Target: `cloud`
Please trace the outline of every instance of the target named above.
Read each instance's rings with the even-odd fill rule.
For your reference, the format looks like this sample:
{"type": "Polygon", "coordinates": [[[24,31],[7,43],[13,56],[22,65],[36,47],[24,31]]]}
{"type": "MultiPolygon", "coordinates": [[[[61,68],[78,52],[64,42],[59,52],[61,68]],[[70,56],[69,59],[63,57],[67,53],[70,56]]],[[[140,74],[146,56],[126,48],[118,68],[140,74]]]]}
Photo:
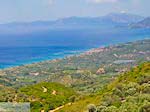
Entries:
{"type": "Polygon", "coordinates": [[[48,0],[48,4],[51,4],[49,5],[53,4],[54,0],[48,0]]]}
{"type": "Polygon", "coordinates": [[[88,2],[95,3],[115,3],[121,0],[87,0],[88,2]]]}
{"type": "Polygon", "coordinates": [[[42,3],[48,5],[52,5],[54,2],[54,0],[42,0],[42,3]]]}

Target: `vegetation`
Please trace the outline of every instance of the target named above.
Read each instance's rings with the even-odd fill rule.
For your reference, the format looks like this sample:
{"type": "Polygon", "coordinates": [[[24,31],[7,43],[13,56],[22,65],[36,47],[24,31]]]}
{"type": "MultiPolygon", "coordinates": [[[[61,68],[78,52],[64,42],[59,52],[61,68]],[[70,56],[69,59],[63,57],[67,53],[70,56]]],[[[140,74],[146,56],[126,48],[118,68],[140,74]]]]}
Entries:
{"type": "Polygon", "coordinates": [[[87,112],[85,111],[94,112],[149,112],[150,102],[150,87],[149,83],[150,79],[150,49],[150,39],[140,41],[101,48],[93,49],[79,55],[67,57],[63,59],[59,59],[48,61],[27,65],[11,68],[0,70],[0,102],[31,102],[31,112],[37,112],[43,110],[46,112],[53,109],[58,108],[57,112],[87,112]],[[142,62],[147,62],[137,67],[136,66],[140,63],[144,63],[142,62]],[[133,68],[130,72],[126,72],[132,68],[133,68]]]}
{"type": "Polygon", "coordinates": [[[149,112],[150,110],[150,83],[149,85],[150,77],[150,62],[147,62],[133,69],[129,72],[125,73],[121,75],[114,81],[101,91],[97,94],[91,97],[86,97],[88,98],[79,101],[75,103],[71,106],[67,106],[65,107],[61,110],[58,111],[62,112],[82,112],[86,111],[86,110],[90,112],[149,112]],[[79,105],[82,104],[81,106],[79,105]]]}
{"type": "MultiPolygon", "coordinates": [[[[11,89],[11,94],[8,88],[7,91],[5,91],[3,95],[2,95],[4,99],[1,98],[1,101],[6,102],[4,101],[19,102],[30,102],[31,104],[31,111],[36,112],[43,110],[47,111],[50,110],[51,110],[57,107],[65,104],[72,101],[73,96],[75,97],[77,95],[73,89],[66,87],[65,86],[61,84],[55,83],[42,82],[42,83],[37,84],[20,88],[18,91],[14,92],[11,89]],[[5,93],[6,96],[4,96],[5,93]]],[[[6,90],[6,88],[4,89],[6,90]]]]}
{"type": "Polygon", "coordinates": [[[57,82],[74,88],[78,91],[84,92],[85,93],[94,92],[98,90],[102,87],[102,85],[112,81],[114,77],[122,72],[128,71],[131,67],[143,62],[148,61],[150,60],[150,50],[149,52],[150,44],[150,40],[148,39],[146,40],[145,40],[123,44],[112,46],[101,48],[93,49],[79,55],[67,57],[63,59],[58,59],[50,61],[46,61],[38,63],[11,68],[3,70],[0,70],[0,84],[11,87],[15,88],[19,88],[25,85],[29,85],[39,83],[44,81],[45,82],[57,82]],[[100,80],[103,79],[105,80],[100,80]]]}

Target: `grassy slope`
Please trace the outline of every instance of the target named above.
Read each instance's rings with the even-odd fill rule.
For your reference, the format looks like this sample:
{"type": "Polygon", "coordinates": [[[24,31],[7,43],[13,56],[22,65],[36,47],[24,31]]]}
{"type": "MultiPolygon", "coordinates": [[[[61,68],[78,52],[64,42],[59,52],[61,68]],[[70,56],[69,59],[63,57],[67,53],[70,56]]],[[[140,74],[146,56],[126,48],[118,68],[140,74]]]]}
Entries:
{"type": "Polygon", "coordinates": [[[72,89],[64,86],[64,85],[56,83],[42,82],[41,83],[29,86],[23,87],[16,91],[14,89],[10,88],[6,88],[4,89],[0,88],[1,92],[0,91],[2,97],[0,97],[1,101],[3,102],[7,101],[14,102],[30,102],[31,104],[31,108],[32,112],[37,112],[43,109],[43,110],[47,111],[55,108],[65,104],[71,101],[71,99],[77,95],[75,91],[72,89]]]}
{"type": "Polygon", "coordinates": [[[75,91],[70,88],[64,86],[64,85],[56,83],[47,83],[45,82],[41,83],[34,85],[29,86],[21,88],[20,87],[20,92],[25,94],[25,96],[26,94],[28,98],[28,101],[32,102],[31,103],[32,111],[37,111],[43,109],[46,111],[47,110],[53,109],[59,106],[66,104],[68,102],[70,102],[69,99],[71,96],[75,95],[75,91]]]}
{"type": "Polygon", "coordinates": [[[99,110],[99,112],[148,112],[150,108],[150,83],[149,85],[150,77],[150,62],[147,62],[131,70],[131,71],[121,75],[113,82],[106,87],[103,91],[101,91],[96,95],[86,97],[83,99],[76,102],[70,106],[66,106],[61,110],[57,111],[60,112],[82,112],[87,111],[87,105],[91,104],[95,104],[99,110]]]}

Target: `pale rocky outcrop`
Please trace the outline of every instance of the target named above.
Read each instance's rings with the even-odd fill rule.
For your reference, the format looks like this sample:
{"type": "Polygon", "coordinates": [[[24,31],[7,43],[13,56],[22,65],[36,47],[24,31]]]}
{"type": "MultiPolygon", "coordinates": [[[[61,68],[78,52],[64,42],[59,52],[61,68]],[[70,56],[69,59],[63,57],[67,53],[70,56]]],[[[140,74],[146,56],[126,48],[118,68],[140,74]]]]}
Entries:
{"type": "Polygon", "coordinates": [[[46,93],[47,92],[47,88],[43,87],[41,88],[43,88],[43,92],[46,93]]]}
{"type": "Polygon", "coordinates": [[[103,68],[99,68],[96,73],[97,74],[105,74],[105,69],[103,68]]]}
{"type": "Polygon", "coordinates": [[[56,93],[56,90],[53,90],[51,94],[54,95],[56,95],[57,91],[56,93]]]}

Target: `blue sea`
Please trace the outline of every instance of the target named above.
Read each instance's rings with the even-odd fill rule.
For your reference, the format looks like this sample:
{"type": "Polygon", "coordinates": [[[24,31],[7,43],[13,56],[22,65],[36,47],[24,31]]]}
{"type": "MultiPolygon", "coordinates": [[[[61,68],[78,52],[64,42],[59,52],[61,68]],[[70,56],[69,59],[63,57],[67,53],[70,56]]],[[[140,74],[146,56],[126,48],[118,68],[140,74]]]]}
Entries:
{"type": "Polygon", "coordinates": [[[31,64],[29,63],[39,62],[41,61],[54,59],[58,58],[62,58],[69,55],[78,54],[86,50],[86,48],[68,47],[48,46],[46,47],[0,47],[0,69],[11,67],[17,66],[25,64],[31,64]]]}
{"type": "Polygon", "coordinates": [[[117,29],[113,30],[103,30],[105,31],[99,30],[94,30],[86,31],[88,30],[72,31],[61,31],[45,32],[33,34],[23,35],[0,35],[0,69],[2,69],[10,67],[18,66],[26,64],[29,64],[42,61],[55,59],[58,58],[62,58],[69,55],[75,55],[90,49],[93,48],[104,46],[106,46],[123,43],[130,42],[138,40],[146,39],[150,39],[150,29],[130,29],[132,30],[126,29],[117,29]]]}

